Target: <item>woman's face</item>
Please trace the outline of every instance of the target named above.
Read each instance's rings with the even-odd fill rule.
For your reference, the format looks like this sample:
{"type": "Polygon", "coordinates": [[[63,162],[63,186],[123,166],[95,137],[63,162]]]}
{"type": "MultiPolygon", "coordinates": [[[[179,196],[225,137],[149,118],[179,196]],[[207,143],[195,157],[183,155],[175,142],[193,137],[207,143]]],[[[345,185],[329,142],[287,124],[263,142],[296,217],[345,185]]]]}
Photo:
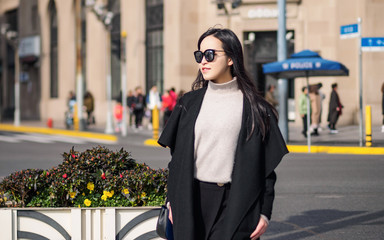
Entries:
{"type": "Polygon", "coordinates": [[[199,68],[205,80],[210,80],[216,83],[224,83],[233,79],[231,73],[230,68],[233,63],[231,59],[223,51],[222,42],[214,36],[210,35],[203,39],[200,46],[200,51],[204,53],[204,51],[208,49],[221,50],[220,52],[215,52],[214,60],[211,62],[206,61],[205,56],[199,64],[199,68]]]}

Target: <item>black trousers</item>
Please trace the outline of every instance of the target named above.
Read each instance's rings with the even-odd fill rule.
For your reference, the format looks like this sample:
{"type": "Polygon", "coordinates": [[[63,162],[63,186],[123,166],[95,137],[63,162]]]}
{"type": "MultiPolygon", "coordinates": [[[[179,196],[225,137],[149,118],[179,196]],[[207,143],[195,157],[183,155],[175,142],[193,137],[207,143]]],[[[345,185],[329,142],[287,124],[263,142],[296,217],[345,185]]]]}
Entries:
{"type": "Polygon", "coordinates": [[[303,123],[303,130],[302,132],[305,136],[307,133],[308,128],[307,123],[307,114],[306,114],[302,117],[303,123]]]}
{"type": "Polygon", "coordinates": [[[144,110],[142,109],[135,109],[133,112],[135,116],[135,122],[136,128],[140,127],[142,124],[143,114],[144,116],[144,110]]]}
{"type": "Polygon", "coordinates": [[[202,240],[218,240],[224,238],[223,234],[224,230],[223,225],[224,217],[228,198],[230,190],[230,184],[228,183],[223,186],[219,186],[218,184],[214,183],[200,182],[202,181],[195,180],[194,193],[195,220],[194,223],[196,228],[195,235],[195,239],[202,240]]]}

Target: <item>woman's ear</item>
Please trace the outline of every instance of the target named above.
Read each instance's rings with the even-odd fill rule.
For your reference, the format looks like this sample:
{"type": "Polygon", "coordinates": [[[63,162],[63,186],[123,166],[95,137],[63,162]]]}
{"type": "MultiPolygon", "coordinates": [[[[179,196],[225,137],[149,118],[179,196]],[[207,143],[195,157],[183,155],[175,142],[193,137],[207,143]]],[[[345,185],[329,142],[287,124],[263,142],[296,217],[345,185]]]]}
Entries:
{"type": "Polygon", "coordinates": [[[228,66],[232,66],[233,64],[233,62],[231,58],[228,58],[227,66],[228,64],[228,66]]]}

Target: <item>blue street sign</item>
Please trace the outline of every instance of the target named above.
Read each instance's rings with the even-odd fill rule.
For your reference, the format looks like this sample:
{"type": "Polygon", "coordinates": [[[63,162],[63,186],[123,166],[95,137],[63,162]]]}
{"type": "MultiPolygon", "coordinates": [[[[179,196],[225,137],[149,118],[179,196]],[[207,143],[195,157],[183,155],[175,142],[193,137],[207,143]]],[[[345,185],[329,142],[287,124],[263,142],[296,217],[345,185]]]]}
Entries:
{"type": "Polygon", "coordinates": [[[369,37],[367,38],[362,38],[361,44],[362,50],[363,51],[384,51],[384,37],[369,37]]]}
{"type": "Polygon", "coordinates": [[[358,37],[359,35],[359,33],[358,24],[352,24],[350,25],[345,25],[340,27],[340,38],[342,39],[358,37]]]}

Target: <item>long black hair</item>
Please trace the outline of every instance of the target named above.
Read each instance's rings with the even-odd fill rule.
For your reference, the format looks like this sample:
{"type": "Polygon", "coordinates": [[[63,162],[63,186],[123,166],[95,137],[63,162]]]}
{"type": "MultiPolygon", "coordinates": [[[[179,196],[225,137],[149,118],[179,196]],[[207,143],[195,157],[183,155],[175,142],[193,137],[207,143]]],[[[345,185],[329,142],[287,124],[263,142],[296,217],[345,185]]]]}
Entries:
{"type": "MultiPolygon", "coordinates": [[[[256,124],[264,140],[269,130],[269,113],[268,109],[271,109],[273,114],[277,117],[277,112],[273,106],[267,102],[257,89],[254,83],[249,76],[245,69],[242,47],[238,38],[234,32],[228,29],[214,28],[210,28],[200,36],[197,44],[198,50],[200,50],[201,42],[208,36],[212,35],[221,41],[223,49],[228,57],[232,59],[233,64],[230,69],[231,71],[232,77],[237,77],[238,86],[249,103],[251,108],[251,129],[249,129],[247,139],[250,139],[255,130],[256,124]]],[[[193,91],[208,85],[208,81],[205,80],[200,70],[199,71],[196,79],[191,86],[193,91]]]]}

